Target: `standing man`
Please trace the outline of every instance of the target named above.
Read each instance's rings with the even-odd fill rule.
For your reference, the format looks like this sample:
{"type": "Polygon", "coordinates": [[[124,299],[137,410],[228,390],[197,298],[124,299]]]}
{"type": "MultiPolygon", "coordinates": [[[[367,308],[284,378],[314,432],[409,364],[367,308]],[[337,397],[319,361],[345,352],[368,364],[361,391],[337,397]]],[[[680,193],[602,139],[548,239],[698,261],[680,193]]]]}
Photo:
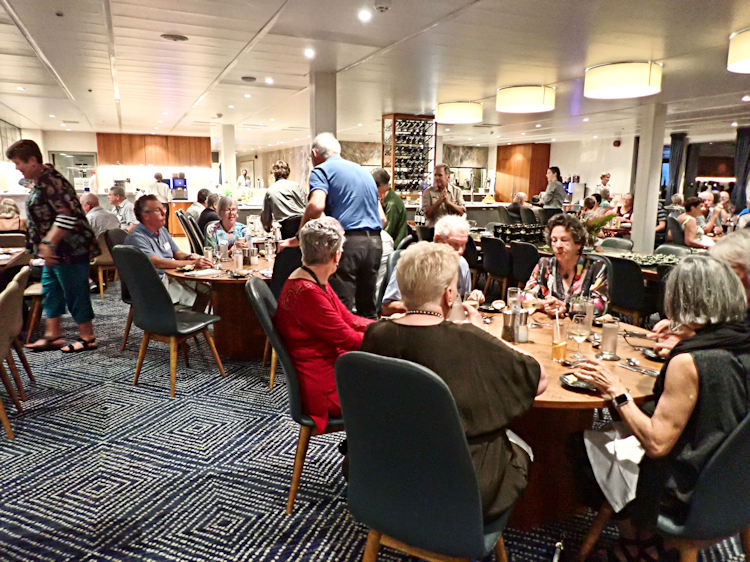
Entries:
{"type": "Polygon", "coordinates": [[[203,188],[198,191],[197,196],[197,200],[186,210],[186,214],[190,216],[197,222],[199,219],[201,214],[206,207],[206,200],[211,192],[208,188],[203,188]]]}
{"type": "Polygon", "coordinates": [[[136,226],[137,220],[134,212],[133,203],[126,199],[125,191],[123,187],[119,186],[112,186],[109,191],[108,196],[108,201],[113,207],[113,211],[120,223],[120,228],[129,232],[136,226]]]}
{"type": "Polygon", "coordinates": [[[242,169],[240,174],[237,179],[237,187],[241,189],[248,189],[252,188],[252,179],[248,178],[248,174],[247,169],[242,169]]]}
{"type": "Polygon", "coordinates": [[[118,218],[114,213],[107,211],[99,205],[99,201],[98,196],[89,192],[83,194],[80,199],[81,206],[92,229],[96,238],[103,232],[107,230],[116,229],[120,228],[120,222],[118,218]]]}
{"type": "Polygon", "coordinates": [[[153,195],[164,205],[167,224],[169,219],[169,206],[170,194],[169,185],[165,182],[164,182],[162,173],[158,172],[154,174],[154,182],[147,187],[145,193],[153,195]]]}
{"type": "Polygon", "coordinates": [[[449,214],[463,216],[466,211],[465,204],[461,190],[456,186],[449,183],[450,169],[446,164],[439,164],[434,168],[433,179],[433,185],[423,191],[422,200],[422,207],[426,220],[426,226],[433,227],[437,221],[444,215],[449,214]]]}
{"type": "Polygon", "coordinates": [[[94,234],[85,216],[74,189],[65,177],[51,166],[45,165],[38,145],[33,140],[23,139],[8,147],[6,156],[30,183],[31,191],[27,200],[27,242],[31,248],[45,263],[42,275],[43,308],[46,316],[44,337],[26,346],[36,351],[59,349],[67,353],[94,349],[98,347],[92,324],[94,316],[89,293],[89,259],[99,254],[94,234]],[[61,334],[60,318],[67,307],[78,326],[80,337],[74,342],[63,345],[61,334]]]}
{"type": "Polygon", "coordinates": [[[357,164],[341,158],[340,142],[330,133],[321,133],[313,139],[311,157],[314,167],[310,175],[310,195],[300,226],[324,214],[336,218],[345,230],[345,239],[342,257],[336,274],[330,278],[331,285],[345,306],[351,310],[356,305],[357,314],[371,318],[375,318],[376,282],[382,252],[381,227],[377,190],[375,182],[367,171],[357,164]]]}
{"type": "Polygon", "coordinates": [[[260,216],[263,227],[267,232],[271,232],[274,219],[281,223],[282,235],[284,239],[294,237],[299,229],[301,219],[307,204],[307,195],[300,185],[289,180],[290,170],[288,163],[282,160],[278,160],[273,164],[272,169],[275,181],[267,190],[264,197],[263,208],[260,216]]]}
{"type": "Polygon", "coordinates": [[[397,247],[400,242],[408,235],[407,222],[407,215],[404,203],[401,199],[390,186],[390,177],[387,171],[382,168],[377,168],[371,173],[376,184],[378,191],[378,195],[384,209],[387,221],[386,225],[384,229],[392,238],[394,247],[397,247]]]}

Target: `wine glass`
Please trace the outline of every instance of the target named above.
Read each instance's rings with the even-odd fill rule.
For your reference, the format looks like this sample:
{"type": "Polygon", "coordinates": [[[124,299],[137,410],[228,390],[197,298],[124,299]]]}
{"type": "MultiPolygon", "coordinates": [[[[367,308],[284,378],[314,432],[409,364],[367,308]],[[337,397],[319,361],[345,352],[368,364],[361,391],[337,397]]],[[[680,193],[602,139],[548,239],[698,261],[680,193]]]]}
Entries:
{"type": "Polygon", "coordinates": [[[537,328],[539,325],[532,320],[532,315],[539,306],[540,302],[534,293],[529,291],[524,291],[521,293],[522,299],[521,305],[523,309],[528,311],[528,316],[529,320],[528,325],[529,329],[537,328]]]}
{"type": "Polygon", "coordinates": [[[572,323],[569,330],[569,334],[573,340],[577,342],[577,348],[576,352],[572,357],[575,361],[579,361],[585,359],[585,356],[581,353],[580,344],[585,341],[589,334],[589,330],[586,323],[586,314],[576,314],[573,318],[572,323]]]}

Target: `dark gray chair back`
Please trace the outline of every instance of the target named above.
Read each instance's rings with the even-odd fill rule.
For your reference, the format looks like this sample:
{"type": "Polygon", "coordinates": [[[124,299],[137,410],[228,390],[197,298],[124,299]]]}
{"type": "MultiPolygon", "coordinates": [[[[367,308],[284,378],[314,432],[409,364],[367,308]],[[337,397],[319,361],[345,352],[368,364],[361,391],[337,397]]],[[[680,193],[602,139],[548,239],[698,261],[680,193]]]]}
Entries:
{"type": "Polygon", "coordinates": [[[643,274],[639,265],[635,262],[629,259],[607,256],[607,260],[609,264],[608,273],[610,300],[610,305],[625,309],[641,311],[645,310],[646,304],[643,274]]]}
{"type": "Polygon", "coordinates": [[[270,283],[270,289],[275,299],[279,298],[284,284],[290,275],[298,268],[302,266],[302,260],[301,249],[298,247],[287,248],[277,254],[274,260],[272,275],[270,283]]]}
{"type": "Polygon", "coordinates": [[[539,224],[539,222],[536,215],[531,208],[525,207],[521,207],[520,211],[522,223],[526,225],[530,225],[539,224]]]}
{"type": "Polygon", "coordinates": [[[498,207],[499,220],[500,224],[512,224],[513,222],[510,215],[507,210],[504,206],[498,207]]]}
{"type": "Polygon", "coordinates": [[[510,243],[512,262],[513,276],[519,283],[526,284],[539,260],[539,253],[537,248],[532,244],[526,242],[512,241],[510,243]]]}
{"type": "Polygon", "coordinates": [[[197,238],[202,248],[205,244],[205,234],[201,232],[200,228],[198,226],[197,222],[192,215],[185,213],[185,216],[191,229],[193,233],[197,238]]]}
{"type": "Polygon", "coordinates": [[[414,234],[409,234],[401,240],[396,249],[397,250],[401,250],[405,249],[412,243],[418,241],[418,240],[414,234]]]}
{"type": "Polygon", "coordinates": [[[381,315],[382,302],[387,286],[395,268],[402,250],[397,249],[389,256],[384,276],[379,289],[376,302],[376,311],[377,315],[381,315]]]}
{"type": "Polygon", "coordinates": [[[506,249],[505,242],[501,239],[490,237],[482,237],[481,240],[483,259],[482,263],[485,271],[490,274],[500,277],[508,277],[511,273],[510,257],[506,249]]]}
{"type": "Polygon", "coordinates": [[[600,246],[605,248],[609,248],[627,251],[632,251],[633,245],[633,241],[628,239],[622,238],[610,237],[602,240],[600,246]]]}
{"type": "Polygon", "coordinates": [[[483,525],[479,490],[466,439],[453,396],[445,382],[429,369],[408,361],[352,351],[339,358],[335,367],[337,386],[347,432],[349,467],[348,501],[351,514],[370,527],[413,546],[448,555],[481,559],[487,551],[483,539],[483,525]]]}
{"type": "Polygon", "coordinates": [[[422,226],[417,226],[417,233],[419,241],[429,241],[429,242],[433,241],[434,235],[434,227],[422,226]]]}
{"type": "Polygon", "coordinates": [[[685,243],[684,237],[684,233],[682,229],[678,220],[674,217],[668,216],[667,221],[668,230],[671,235],[673,244],[684,245],[685,243]]]}
{"type": "MultiPolygon", "coordinates": [[[[114,256],[113,249],[115,246],[124,244],[127,234],[125,230],[118,228],[105,231],[104,234],[104,239],[111,255],[114,256]]],[[[121,297],[122,301],[128,304],[132,303],[130,293],[124,280],[120,273],[121,297]]],[[[115,264],[117,266],[116,261],[115,264]]]]}
{"type": "Polygon", "coordinates": [[[188,239],[191,248],[191,252],[199,255],[203,255],[203,246],[198,238],[196,233],[193,232],[189,223],[188,218],[184,210],[178,209],[175,213],[185,235],[188,239]]]}
{"type": "Polygon", "coordinates": [[[691,250],[686,246],[679,245],[666,243],[667,244],[663,244],[656,248],[655,254],[670,255],[674,255],[679,257],[683,257],[691,254],[691,250]]]}
{"type": "Polygon", "coordinates": [[[292,419],[301,425],[314,426],[314,421],[302,412],[301,400],[298,377],[291,358],[280,335],[274,325],[277,306],[277,301],[264,280],[253,276],[245,285],[245,291],[256,316],[272,347],[275,351],[287,377],[287,387],[290,412],[292,419]]]}
{"type": "Polygon", "coordinates": [[[133,311],[133,323],[143,330],[162,335],[174,335],[178,333],[175,309],[170,297],[155,268],[144,252],[134,246],[122,245],[116,245],[112,251],[112,256],[121,278],[127,285],[130,292],[133,311]]]}
{"type": "Polygon", "coordinates": [[[463,256],[466,261],[471,269],[481,268],[481,264],[480,255],[475,242],[473,238],[469,236],[466,244],[463,256]]]}
{"type": "Polygon", "coordinates": [[[539,210],[541,217],[541,223],[546,225],[551,217],[555,215],[563,212],[563,209],[555,208],[543,208],[539,210]]]}
{"type": "Polygon", "coordinates": [[[721,445],[701,471],[691,500],[687,518],[683,524],[677,524],[665,515],[658,515],[657,528],[663,533],[695,540],[709,540],[733,535],[738,531],[750,526],[750,502],[747,497],[747,487],[750,480],[750,416],[747,416],[721,445]]]}

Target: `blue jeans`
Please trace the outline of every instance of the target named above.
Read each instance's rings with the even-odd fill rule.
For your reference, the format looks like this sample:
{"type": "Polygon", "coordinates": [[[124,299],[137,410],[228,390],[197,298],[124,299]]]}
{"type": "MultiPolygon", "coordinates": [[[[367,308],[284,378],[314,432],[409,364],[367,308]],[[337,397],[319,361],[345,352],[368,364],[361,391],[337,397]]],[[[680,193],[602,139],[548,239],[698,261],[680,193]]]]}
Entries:
{"type": "Polygon", "coordinates": [[[82,324],[90,321],[95,317],[91,303],[89,288],[89,270],[90,266],[88,262],[72,264],[61,264],[50,266],[45,266],[42,273],[42,279],[43,309],[47,318],[56,318],[61,316],[65,313],[66,305],[76,323],[82,324]]]}

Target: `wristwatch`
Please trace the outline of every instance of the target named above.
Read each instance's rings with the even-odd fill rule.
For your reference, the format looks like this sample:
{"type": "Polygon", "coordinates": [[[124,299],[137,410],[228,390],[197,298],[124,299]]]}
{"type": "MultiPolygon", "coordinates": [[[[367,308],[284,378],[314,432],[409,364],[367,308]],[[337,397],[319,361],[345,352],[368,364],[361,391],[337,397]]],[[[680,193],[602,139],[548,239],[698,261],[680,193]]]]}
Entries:
{"type": "Polygon", "coordinates": [[[612,404],[618,409],[624,405],[628,403],[633,401],[633,399],[629,392],[625,392],[616,396],[612,400],[612,404]]]}

